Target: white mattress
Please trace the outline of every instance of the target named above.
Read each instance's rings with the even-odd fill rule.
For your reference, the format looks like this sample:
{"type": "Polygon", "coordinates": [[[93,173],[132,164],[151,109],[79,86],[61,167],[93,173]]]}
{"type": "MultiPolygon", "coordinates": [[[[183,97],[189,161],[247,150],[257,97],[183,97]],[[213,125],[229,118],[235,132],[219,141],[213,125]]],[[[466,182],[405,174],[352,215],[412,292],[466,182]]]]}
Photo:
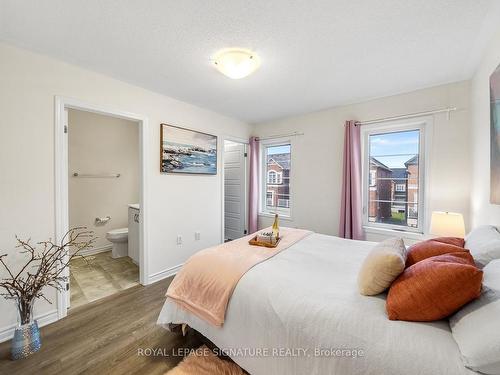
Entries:
{"type": "Polygon", "coordinates": [[[157,323],[165,326],[169,323],[186,323],[208,338],[221,349],[232,349],[231,358],[252,375],[284,374],[333,374],[340,375],[363,374],[448,375],[475,374],[463,366],[458,348],[451,334],[447,321],[428,323],[389,321],[385,311],[385,295],[370,297],[358,295],[356,283],[357,275],[361,262],[374,243],[347,240],[325,235],[313,234],[267,261],[258,265],[245,274],[238,284],[230,301],[224,326],[217,328],[183,310],[167,299],[157,323]],[[332,349],[350,349],[364,355],[354,358],[344,352],[344,356],[336,357],[332,349]],[[282,352],[280,356],[273,356],[273,348],[291,348],[294,352],[282,352]],[[256,348],[262,349],[265,356],[254,356],[256,348]],[[328,350],[317,357],[318,349],[328,350]]]}

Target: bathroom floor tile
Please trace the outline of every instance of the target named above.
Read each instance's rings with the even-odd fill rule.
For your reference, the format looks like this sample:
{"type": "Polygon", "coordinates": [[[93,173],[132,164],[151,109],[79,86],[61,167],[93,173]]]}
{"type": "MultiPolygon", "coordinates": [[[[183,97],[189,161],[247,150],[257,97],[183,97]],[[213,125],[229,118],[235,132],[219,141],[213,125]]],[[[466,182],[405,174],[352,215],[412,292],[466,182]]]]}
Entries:
{"type": "Polygon", "coordinates": [[[70,264],[70,279],[71,301],[71,308],[85,304],[113,294],[117,292],[134,286],[139,284],[139,269],[129,257],[124,257],[115,259],[111,257],[111,251],[106,252],[84,257],[78,257],[72,260],[70,264]]]}
{"type": "Polygon", "coordinates": [[[70,295],[71,303],[71,307],[75,307],[88,303],[89,301],[85,296],[80,286],[71,273],[70,275],[70,289],[71,297],[70,295]]]}

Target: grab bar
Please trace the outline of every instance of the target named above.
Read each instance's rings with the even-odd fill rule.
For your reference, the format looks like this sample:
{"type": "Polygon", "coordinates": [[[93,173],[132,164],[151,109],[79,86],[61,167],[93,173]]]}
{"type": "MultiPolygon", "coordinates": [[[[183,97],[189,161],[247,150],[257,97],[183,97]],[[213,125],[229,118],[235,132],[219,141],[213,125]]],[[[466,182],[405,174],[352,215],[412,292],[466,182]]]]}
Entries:
{"type": "Polygon", "coordinates": [[[122,175],[118,174],[81,174],[76,172],[72,174],[74,177],[87,178],[118,178],[122,175]]]}

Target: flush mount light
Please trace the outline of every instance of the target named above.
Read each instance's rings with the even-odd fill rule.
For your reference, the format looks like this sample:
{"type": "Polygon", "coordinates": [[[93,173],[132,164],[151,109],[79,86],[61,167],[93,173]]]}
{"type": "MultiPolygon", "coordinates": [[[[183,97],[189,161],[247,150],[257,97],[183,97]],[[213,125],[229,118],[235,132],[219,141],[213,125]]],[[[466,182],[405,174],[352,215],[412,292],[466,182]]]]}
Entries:
{"type": "Polygon", "coordinates": [[[232,48],[230,49],[224,49],[217,52],[212,59],[214,65],[218,71],[230,78],[235,79],[241,79],[253,73],[260,65],[260,59],[255,53],[249,50],[237,48],[232,48]]]}

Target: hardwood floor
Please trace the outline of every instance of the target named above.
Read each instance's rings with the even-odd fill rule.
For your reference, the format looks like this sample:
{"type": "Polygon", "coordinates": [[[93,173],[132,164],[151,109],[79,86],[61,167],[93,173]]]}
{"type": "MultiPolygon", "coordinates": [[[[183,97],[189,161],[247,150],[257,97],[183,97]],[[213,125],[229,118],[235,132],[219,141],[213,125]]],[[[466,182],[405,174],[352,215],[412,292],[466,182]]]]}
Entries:
{"type": "Polygon", "coordinates": [[[10,342],[0,343],[0,374],[149,374],[163,374],[178,363],[183,358],[177,357],[139,355],[139,350],[149,348],[156,349],[160,348],[165,353],[169,353],[176,348],[193,348],[201,345],[201,337],[192,330],[185,338],[179,333],[171,333],[156,325],[156,321],[165,299],[165,294],[171,279],[170,278],[145,287],[140,285],[119,292],[113,295],[71,310],[66,318],[41,329],[42,339],[42,347],[40,351],[23,360],[15,361],[10,360],[10,342]]]}

